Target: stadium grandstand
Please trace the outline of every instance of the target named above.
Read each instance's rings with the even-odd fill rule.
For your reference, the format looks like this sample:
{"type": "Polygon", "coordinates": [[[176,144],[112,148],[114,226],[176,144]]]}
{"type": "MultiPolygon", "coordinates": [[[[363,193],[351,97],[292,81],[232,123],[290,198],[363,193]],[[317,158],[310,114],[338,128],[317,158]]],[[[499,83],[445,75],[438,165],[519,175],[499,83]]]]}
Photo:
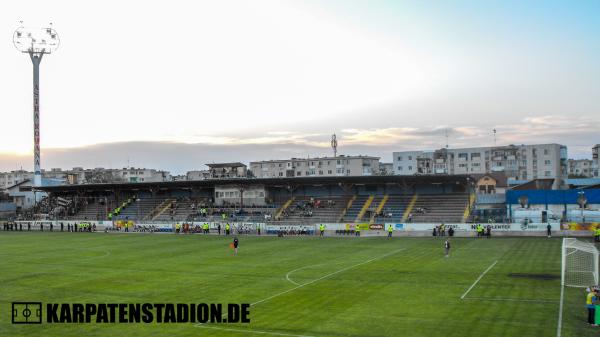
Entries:
{"type": "Polygon", "coordinates": [[[460,222],[469,215],[471,206],[470,187],[471,178],[467,176],[436,176],[321,177],[262,179],[230,179],[142,183],[68,185],[44,187],[39,189],[49,194],[38,205],[36,212],[50,219],[59,218],[86,220],[128,220],[169,222],[174,221],[217,221],[225,217],[239,221],[303,223],[364,222],[368,223],[409,221],[420,222],[460,222]]]}

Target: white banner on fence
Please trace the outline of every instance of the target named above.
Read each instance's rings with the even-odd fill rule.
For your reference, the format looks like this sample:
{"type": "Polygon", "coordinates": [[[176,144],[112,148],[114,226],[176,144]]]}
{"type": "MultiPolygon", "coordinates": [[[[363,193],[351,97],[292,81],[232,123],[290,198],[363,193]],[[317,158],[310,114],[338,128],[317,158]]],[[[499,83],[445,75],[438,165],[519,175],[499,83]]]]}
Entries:
{"type": "MultiPolygon", "coordinates": [[[[390,225],[392,226],[394,231],[432,231],[434,227],[439,226],[441,223],[394,223],[372,224],[366,224],[360,223],[361,230],[372,230],[387,231],[390,225]]],[[[484,227],[491,226],[492,231],[546,231],[548,223],[531,223],[527,224],[513,223],[506,224],[502,223],[481,223],[484,227]]],[[[446,230],[452,228],[456,231],[476,231],[477,224],[471,223],[446,223],[445,226],[446,230]]],[[[353,223],[325,223],[326,230],[354,230],[357,224],[353,223]]],[[[560,230],[560,224],[556,223],[550,223],[552,231],[560,230]]],[[[316,227],[321,224],[315,224],[316,227]]]]}
{"type": "MultiPolygon", "coordinates": [[[[434,227],[439,226],[441,223],[380,223],[376,224],[360,223],[323,223],[327,231],[349,230],[353,232],[358,224],[362,230],[381,231],[387,231],[390,225],[392,226],[394,231],[432,231],[434,227]]],[[[258,228],[276,231],[280,229],[285,230],[315,230],[321,225],[320,223],[309,225],[276,225],[263,223],[241,222],[228,222],[233,229],[254,229],[258,228]]],[[[103,230],[107,227],[112,227],[112,221],[63,220],[55,221],[17,221],[16,224],[22,224],[24,228],[29,224],[34,228],[38,228],[42,223],[46,229],[52,222],[54,229],[59,229],[62,222],[65,228],[67,225],[80,224],[84,222],[97,226],[97,230],[103,230]]],[[[546,231],[548,223],[531,223],[527,224],[515,223],[504,224],[498,223],[481,223],[484,227],[491,226],[493,231],[511,231],[516,232],[539,231],[546,231]]],[[[477,224],[469,223],[445,223],[446,230],[452,228],[456,231],[463,231],[472,232],[476,231],[477,224]]],[[[153,226],[157,228],[166,230],[175,228],[175,223],[142,223],[136,223],[136,225],[147,226],[153,226]]],[[[209,222],[210,229],[217,229],[220,223],[221,229],[225,229],[226,222],[209,222]]],[[[552,231],[556,231],[561,230],[559,223],[550,223],[552,231]]],[[[191,226],[202,226],[205,222],[193,222],[191,226]]]]}

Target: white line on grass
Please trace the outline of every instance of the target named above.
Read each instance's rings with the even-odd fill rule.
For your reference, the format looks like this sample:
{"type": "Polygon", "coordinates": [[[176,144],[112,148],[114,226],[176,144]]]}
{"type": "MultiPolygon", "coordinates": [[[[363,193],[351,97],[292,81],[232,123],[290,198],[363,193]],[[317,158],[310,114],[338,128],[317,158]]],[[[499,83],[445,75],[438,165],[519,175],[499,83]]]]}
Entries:
{"type": "Polygon", "coordinates": [[[327,278],[345,271],[374,261],[394,254],[405,249],[406,248],[402,248],[375,258],[353,265],[339,270],[321,277],[311,281],[299,285],[293,288],[283,291],[271,296],[253,303],[250,305],[252,306],[268,301],[272,299],[293,291],[327,278]]]}
{"type": "Polygon", "coordinates": [[[314,267],[318,267],[327,265],[331,265],[348,263],[348,261],[339,261],[337,262],[332,262],[316,264],[306,265],[295,269],[288,272],[285,277],[287,281],[291,282],[293,284],[298,286],[302,284],[296,282],[289,276],[297,271],[314,267]]]}
{"type": "MultiPolygon", "coordinates": [[[[312,267],[316,267],[325,265],[330,264],[335,264],[333,263],[323,263],[324,264],[305,265],[307,266],[300,267],[291,271],[288,272],[285,277],[287,281],[288,281],[298,286],[301,285],[301,284],[294,281],[290,278],[290,275],[295,272],[301,270],[312,267]]],[[[340,263],[344,263],[342,262],[337,262],[340,263]]]]}
{"type": "MultiPolygon", "coordinates": [[[[302,285],[293,280],[290,276],[297,271],[309,268],[322,266],[326,265],[341,264],[349,262],[347,261],[340,261],[336,262],[331,262],[318,264],[308,265],[303,266],[290,271],[285,276],[286,280],[297,286],[302,285]]],[[[423,256],[428,254],[425,250],[424,254],[418,255],[417,258],[419,258],[423,256]]],[[[402,262],[406,262],[408,261],[404,261],[402,262]]]]}
{"type": "MultiPolygon", "coordinates": [[[[400,251],[405,250],[407,248],[402,248],[383,255],[348,267],[339,270],[316,279],[287,290],[268,297],[256,302],[250,304],[253,306],[267,301],[290,292],[332,276],[342,272],[371,262],[391,255],[395,254],[400,251]]],[[[193,325],[196,327],[214,329],[226,331],[238,332],[275,335],[295,337],[313,337],[315,336],[301,335],[289,334],[272,332],[255,330],[232,329],[228,328],[223,328],[212,326],[207,325],[200,323],[193,325]]],[[[222,315],[225,316],[226,314],[222,315]]]]}
{"type": "Polygon", "coordinates": [[[482,278],[485,274],[495,266],[498,261],[497,259],[496,261],[491,264],[475,281],[460,298],[461,300],[465,298],[465,297],[475,286],[482,278]]]}
{"type": "Polygon", "coordinates": [[[238,332],[246,334],[264,334],[281,336],[298,337],[314,337],[316,336],[303,335],[293,334],[281,333],[265,331],[255,330],[234,329],[230,328],[224,328],[212,326],[204,325],[195,325],[198,327],[210,329],[220,330],[225,331],[238,332]]]}
{"type": "Polygon", "coordinates": [[[561,337],[562,325],[562,321],[563,303],[564,289],[564,285],[561,284],[561,289],[560,300],[559,311],[557,327],[557,337],[561,337]]]}
{"type": "Polygon", "coordinates": [[[530,299],[508,298],[504,298],[484,297],[470,297],[466,298],[463,298],[463,300],[472,300],[493,301],[505,301],[522,302],[543,303],[557,303],[560,301],[558,300],[542,300],[530,299]]]}

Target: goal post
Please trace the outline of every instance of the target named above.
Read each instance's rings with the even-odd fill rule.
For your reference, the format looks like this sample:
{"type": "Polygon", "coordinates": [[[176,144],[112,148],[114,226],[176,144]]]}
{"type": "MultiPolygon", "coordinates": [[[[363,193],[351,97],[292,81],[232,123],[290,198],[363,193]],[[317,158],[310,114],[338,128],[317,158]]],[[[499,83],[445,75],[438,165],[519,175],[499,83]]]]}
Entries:
{"type": "Polygon", "coordinates": [[[563,286],[576,287],[581,287],[583,288],[594,285],[598,285],[599,281],[599,252],[593,243],[581,241],[573,238],[564,238],[562,246],[562,262],[561,281],[563,286]]]}

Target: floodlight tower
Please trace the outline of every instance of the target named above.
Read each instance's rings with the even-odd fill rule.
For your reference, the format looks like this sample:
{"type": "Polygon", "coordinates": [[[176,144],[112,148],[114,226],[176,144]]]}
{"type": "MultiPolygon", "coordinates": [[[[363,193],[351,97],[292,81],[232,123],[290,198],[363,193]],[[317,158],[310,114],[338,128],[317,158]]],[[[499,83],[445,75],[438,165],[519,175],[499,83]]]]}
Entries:
{"type": "Polygon", "coordinates": [[[39,67],[44,54],[50,54],[59,48],[60,41],[57,33],[52,27],[51,22],[48,28],[29,28],[21,26],[15,30],[13,37],[13,42],[17,50],[29,54],[31,60],[33,64],[33,117],[34,139],[34,177],[33,186],[37,187],[41,186],[40,142],[39,99],[39,67]]]}

